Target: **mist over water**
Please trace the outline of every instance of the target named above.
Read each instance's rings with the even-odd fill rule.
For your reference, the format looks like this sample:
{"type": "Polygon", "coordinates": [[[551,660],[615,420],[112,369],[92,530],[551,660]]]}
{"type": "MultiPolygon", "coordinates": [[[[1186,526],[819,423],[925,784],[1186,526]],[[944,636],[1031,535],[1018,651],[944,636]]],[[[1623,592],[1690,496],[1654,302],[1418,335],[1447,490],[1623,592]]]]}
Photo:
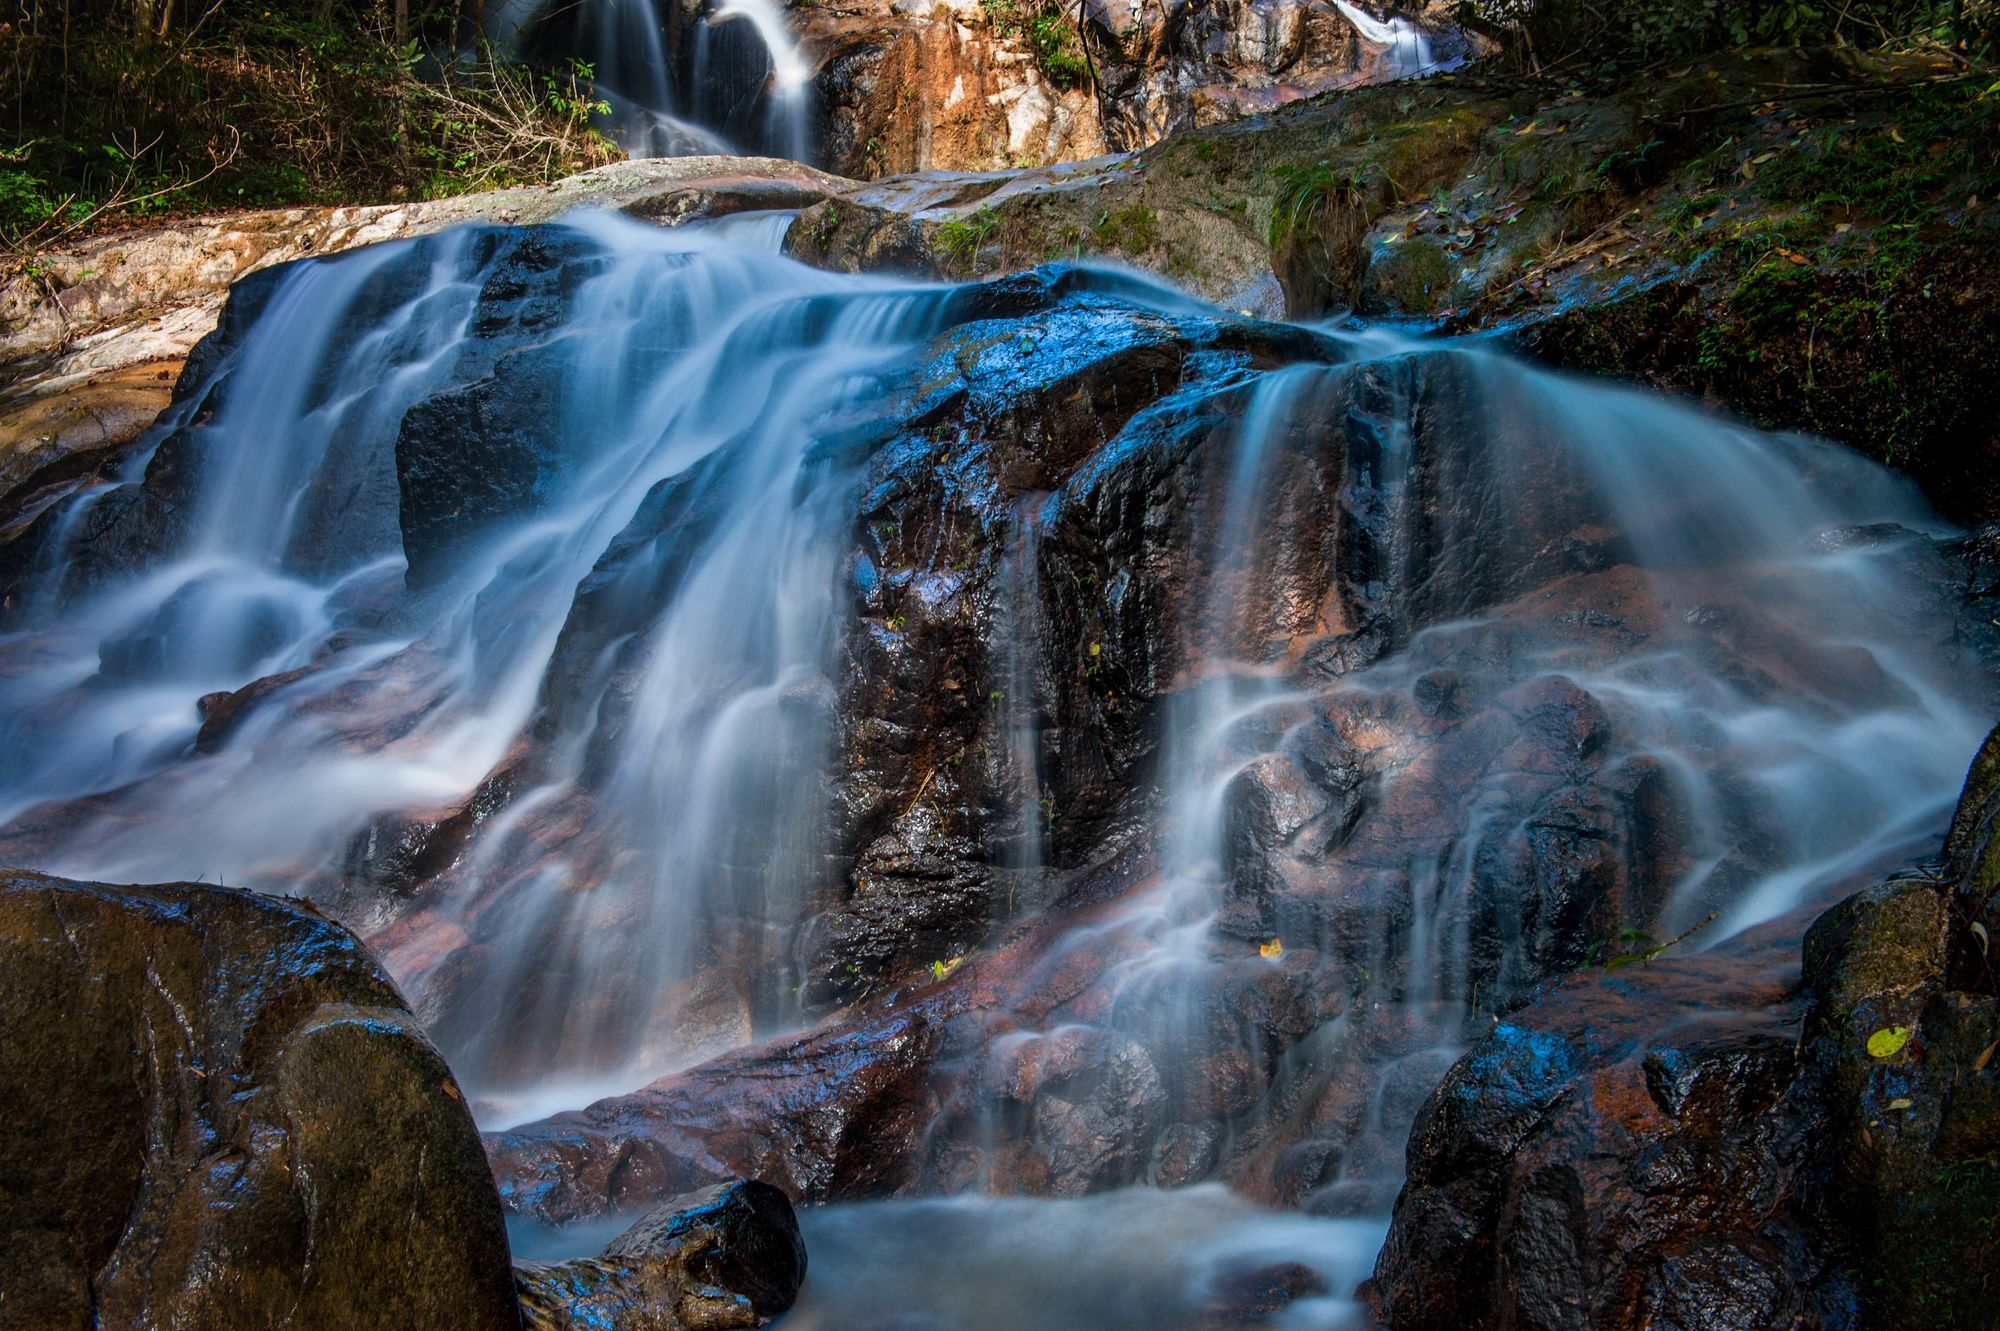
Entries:
{"type": "Polygon", "coordinates": [[[976,1198],[860,1204],[811,1209],[800,1216],[811,1264],[800,1302],[778,1323],[790,1331],[836,1331],[857,1327],[938,1331],[1099,1331],[1111,1327],[1161,1328],[1194,1323],[1205,1313],[1228,1307],[1233,1286],[1276,1265],[1295,1264],[1314,1273],[1323,1292],[1299,1299],[1266,1325],[1298,1331],[1344,1331],[1369,1325],[1348,1294],[1368,1274],[1386,1225],[1372,1220],[1323,1221],[1253,1208],[1215,1184],[1174,1191],[1129,1190],[1071,1202],[976,1198]]]}
{"type": "MultiPolygon", "coordinates": [[[[75,878],[201,880],[320,896],[371,936],[494,1126],[612,1092],[808,1020],[793,942],[829,872],[825,841],[844,636],[853,629],[859,492],[934,340],[965,318],[960,288],[822,273],[778,257],[787,216],[670,231],[589,215],[533,236],[560,252],[564,305],[513,311],[521,336],[488,347],[508,234],[475,228],[290,267],[272,279],[250,330],[163,421],[124,479],[74,501],[26,608],[0,640],[0,812],[8,855],[75,878]],[[93,563],[91,513],[173,466],[188,514],[167,544],[122,567],[93,563]],[[531,395],[545,427],[485,478],[425,402],[482,391],[531,395]],[[359,886],[408,820],[472,807],[461,855],[410,901],[359,886]],[[399,475],[461,476],[469,505],[432,514],[399,475]],[[263,690],[240,724],[203,741],[203,709],[252,684],[263,690]],[[755,959],[740,990],[707,978],[716,952],[755,959]]],[[[1670,813],[1672,857],[1652,867],[1660,924],[1710,946],[1935,842],[1982,726],[1972,671],[1902,631],[1924,590],[1908,555],[1941,531],[1910,486],[1831,444],[1759,434],[1641,392],[1543,374],[1485,350],[1328,332],[1326,363],[1262,370],[1226,431],[1228,465],[1183,635],[1190,653],[1163,713],[1150,883],[1050,949],[1108,955],[1100,1030],[1143,1045],[1170,1084],[1226,1045],[1194,1001],[1217,972],[1310,949],[1369,998],[1310,1036],[1320,1054],[1374,1041],[1368,1139],[1395,1144],[1494,988],[1532,982],[1534,937],[1481,941],[1482,886],[1534,855],[1547,820],[1519,805],[1519,772],[1477,767],[1436,813],[1434,756],[1473,741],[1451,721],[1496,698],[1529,722],[1577,693],[1591,698],[1590,760],[1670,813]],[[1283,480],[1300,441],[1342,431],[1348,604],[1272,629],[1296,516],[1283,480]],[[1291,772],[1338,786],[1345,763],[1375,809],[1428,808],[1450,835],[1413,837],[1290,791],[1291,772]],[[1415,358],[1444,368],[1463,408],[1446,421],[1400,389],[1415,358]],[[1346,913],[1275,926],[1289,887],[1308,881],[1346,913]],[[1596,581],[1528,577],[1559,552],[1596,581]],[[1282,855],[1256,839],[1291,807],[1282,855]]],[[[1158,1326],[1200,1310],[1233,1273],[1297,1261],[1326,1283],[1278,1325],[1348,1326],[1401,1163],[1385,1148],[1336,1172],[1359,1191],[1355,1215],[1270,1215],[1210,1186],[1047,1202],[973,1197],[833,1208],[805,1216],[814,1275],[786,1326],[1158,1326]]],[[[1022,496],[1002,580],[1002,726],[1021,797],[1001,868],[1032,877],[1050,857],[1039,762],[1041,510],[1062,496],[1022,496]]],[[[1150,279],[1104,270],[1078,279],[1079,297],[1143,318],[1218,315],[1150,279]]],[[[994,1061],[1078,1036],[1077,1023],[1016,1014],[994,1061]]]]}

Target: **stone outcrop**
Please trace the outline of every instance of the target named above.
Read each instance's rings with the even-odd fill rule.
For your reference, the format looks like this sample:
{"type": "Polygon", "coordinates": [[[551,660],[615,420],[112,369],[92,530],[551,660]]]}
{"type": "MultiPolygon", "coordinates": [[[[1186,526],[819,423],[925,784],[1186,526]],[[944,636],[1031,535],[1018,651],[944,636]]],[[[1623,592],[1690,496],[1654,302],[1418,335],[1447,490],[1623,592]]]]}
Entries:
{"type": "Polygon", "coordinates": [[[350,932],[296,903],[213,886],[105,887],[11,871],[0,878],[0,1097],[18,1110],[0,1146],[0,1266],[6,1270],[0,1325],[9,1328],[196,1326],[207,1328],[456,1328],[509,1331],[519,1325],[502,1216],[475,1128],[453,1077],[385,976],[350,932]]]}
{"type": "Polygon", "coordinates": [[[1965,119],[1990,115],[1976,80],[1944,79],[1933,61],[1834,50],[1713,55],[1643,80],[1598,84],[1584,97],[1474,71],[1308,99],[1244,121],[1196,127],[1121,160],[983,179],[858,190],[807,210],[787,239],[797,258],[838,269],[909,268],[960,279],[1097,254],[1146,268],[1227,307],[1298,318],[1340,312],[1411,319],[1451,332],[1497,331],[1547,361],[1714,400],[1768,428],[1801,428],[1843,441],[1918,477],[1951,516],[1974,523],[2000,512],[1992,481],[1997,411],[1980,368],[2000,352],[1992,288],[1996,165],[1965,119]],[[1909,230],[1913,208],[1935,223],[1909,230]]]}
{"type": "Polygon", "coordinates": [[[1991,1277],[2000,1137],[2000,1007],[1987,957],[1989,885],[1977,868],[1995,812],[1996,740],[1989,740],[1969,778],[1948,850],[1949,878],[1895,880],[1852,896],[1813,922],[1796,963],[1796,924],[1775,923],[1756,937],[1710,953],[1569,978],[1502,1022],[1451,1071],[1420,1113],[1409,1147],[1410,1174],[1372,1284],[1379,1315],[1398,1329],[1627,1327],[1908,1328],[1991,1325],[2000,1308],[1991,1277]]]}

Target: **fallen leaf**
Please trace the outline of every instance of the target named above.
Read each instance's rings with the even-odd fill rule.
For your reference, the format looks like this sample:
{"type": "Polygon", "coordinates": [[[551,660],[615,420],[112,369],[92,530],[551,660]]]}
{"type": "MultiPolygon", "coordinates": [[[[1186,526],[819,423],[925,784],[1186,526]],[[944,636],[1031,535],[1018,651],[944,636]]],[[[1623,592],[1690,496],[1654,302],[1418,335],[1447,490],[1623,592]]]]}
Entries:
{"type": "Polygon", "coordinates": [[[1893,141],[1899,144],[1907,143],[1896,127],[1890,127],[1889,134],[1893,141]]]}
{"type": "Polygon", "coordinates": [[[1970,925],[1970,930],[1978,939],[1983,954],[1989,953],[1990,941],[1987,929],[1981,922],[1975,921],[1970,925]]]}
{"type": "Polygon", "coordinates": [[[1260,956],[1266,959],[1274,960],[1282,957],[1284,949],[1281,940],[1275,937],[1259,947],[1260,956]]]}
{"type": "Polygon", "coordinates": [[[1897,1098],[1890,1101],[1887,1106],[1888,1110],[1907,1110],[1911,1108],[1913,1103],[1910,1099],[1904,1098],[1897,1098]]]}
{"type": "Polygon", "coordinates": [[[1894,1057],[1904,1049],[1911,1036],[1910,1028],[1898,1025],[1875,1030],[1867,1039],[1866,1048],[1869,1055],[1879,1060],[1884,1060],[1894,1057]]]}

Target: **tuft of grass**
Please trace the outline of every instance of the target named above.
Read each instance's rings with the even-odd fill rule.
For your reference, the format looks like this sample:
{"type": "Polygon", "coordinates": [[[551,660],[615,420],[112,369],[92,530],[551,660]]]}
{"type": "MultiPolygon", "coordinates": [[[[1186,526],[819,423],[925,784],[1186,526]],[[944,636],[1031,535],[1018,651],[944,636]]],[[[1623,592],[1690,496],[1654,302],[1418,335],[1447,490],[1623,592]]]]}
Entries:
{"type": "Polygon", "coordinates": [[[1019,38],[1027,43],[1042,74],[1052,85],[1064,90],[1086,86],[1093,81],[1093,68],[1074,23],[1058,0],[983,0],[982,8],[988,27],[997,34],[1019,38]]]}

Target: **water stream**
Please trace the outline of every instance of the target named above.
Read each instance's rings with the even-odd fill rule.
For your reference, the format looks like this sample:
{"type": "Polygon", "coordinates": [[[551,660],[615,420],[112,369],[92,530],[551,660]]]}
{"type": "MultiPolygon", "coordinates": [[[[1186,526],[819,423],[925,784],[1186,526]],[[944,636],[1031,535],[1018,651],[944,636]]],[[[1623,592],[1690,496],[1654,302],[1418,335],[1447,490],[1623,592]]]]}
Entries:
{"type": "Polygon", "coordinates": [[[1393,78],[1414,78],[1441,68],[1434,56],[1429,35],[1412,21],[1399,15],[1378,19],[1347,0],[1333,0],[1334,7],[1350,22],[1365,41],[1386,48],[1386,62],[1393,78]]]}

